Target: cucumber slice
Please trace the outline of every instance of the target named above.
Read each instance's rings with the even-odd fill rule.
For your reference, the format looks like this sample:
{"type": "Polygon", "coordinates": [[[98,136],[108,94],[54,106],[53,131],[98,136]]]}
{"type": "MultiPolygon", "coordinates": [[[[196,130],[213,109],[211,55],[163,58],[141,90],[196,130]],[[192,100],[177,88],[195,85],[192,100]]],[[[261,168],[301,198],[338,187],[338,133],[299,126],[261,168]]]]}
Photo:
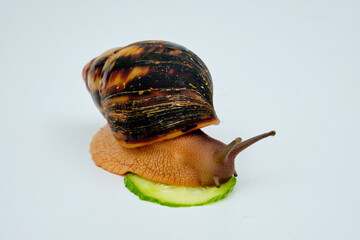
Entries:
{"type": "Polygon", "coordinates": [[[182,207],[199,206],[215,202],[225,198],[233,189],[236,183],[236,178],[232,177],[229,181],[223,184],[219,188],[215,187],[197,187],[175,186],[152,182],[132,173],[128,173],[124,179],[125,185],[130,191],[136,195],[142,200],[148,201],[162,205],[173,207],[182,207]]]}

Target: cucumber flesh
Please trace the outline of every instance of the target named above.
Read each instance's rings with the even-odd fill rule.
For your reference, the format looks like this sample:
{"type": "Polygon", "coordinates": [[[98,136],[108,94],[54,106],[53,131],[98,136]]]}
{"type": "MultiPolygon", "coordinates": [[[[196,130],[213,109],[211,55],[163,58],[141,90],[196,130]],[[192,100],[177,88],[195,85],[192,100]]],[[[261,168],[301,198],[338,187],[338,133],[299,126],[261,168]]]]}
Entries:
{"type": "Polygon", "coordinates": [[[219,188],[215,187],[197,187],[175,186],[152,182],[132,173],[128,173],[124,179],[125,185],[129,190],[143,200],[171,207],[182,207],[199,206],[215,202],[225,198],[233,189],[236,183],[236,178],[232,177],[229,181],[223,184],[219,188]]]}

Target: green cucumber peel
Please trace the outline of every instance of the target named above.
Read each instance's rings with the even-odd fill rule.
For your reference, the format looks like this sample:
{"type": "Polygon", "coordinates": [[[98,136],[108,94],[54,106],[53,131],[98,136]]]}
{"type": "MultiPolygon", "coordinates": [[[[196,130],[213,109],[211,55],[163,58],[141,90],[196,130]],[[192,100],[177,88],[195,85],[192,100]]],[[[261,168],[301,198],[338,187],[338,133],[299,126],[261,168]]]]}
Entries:
{"type": "Polygon", "coordinates": [[[227,197],[234,187],[236,183],[236,177],[231,177],[228,182],[222,184],[219,188],[215,187],[197,187],[175,186],[152,182],[132,173],[128,173],[124,178],[125,186],[142,200],[151,202],[170,207],[183,207],[200,206],[216,202],[227,197]]]}

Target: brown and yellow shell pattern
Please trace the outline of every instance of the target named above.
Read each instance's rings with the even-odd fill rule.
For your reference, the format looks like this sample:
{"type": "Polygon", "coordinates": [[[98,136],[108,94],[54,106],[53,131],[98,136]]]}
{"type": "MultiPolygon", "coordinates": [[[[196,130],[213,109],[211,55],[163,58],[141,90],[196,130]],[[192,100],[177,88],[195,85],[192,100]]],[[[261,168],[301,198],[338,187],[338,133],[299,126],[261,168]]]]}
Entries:
{"type": "Polygon", "coordinates": [[[173,138],[208,125],[215,124],[219,122],[213,107],[213,89],[211,75],[202,60],[191,51],[180,45],[165,41],[142,41],[130,45],[109,50],[89,62],[83,69],[83,77],[95,103],[108,122],[113,134],[120,144],[127,147],[136,147],[167,139],[173,138]]]}

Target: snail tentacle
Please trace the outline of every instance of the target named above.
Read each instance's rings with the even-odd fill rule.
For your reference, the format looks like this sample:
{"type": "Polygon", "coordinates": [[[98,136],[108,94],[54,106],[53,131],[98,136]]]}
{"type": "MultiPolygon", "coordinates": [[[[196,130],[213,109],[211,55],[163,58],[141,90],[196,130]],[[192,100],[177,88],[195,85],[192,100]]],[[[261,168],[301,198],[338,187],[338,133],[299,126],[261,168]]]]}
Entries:
{"type": "Polygon", "coordinates": [[[218,189],[220,186],[219,178],[215,176],[213,178],[215,184],[218,189]]]}
{"type": "Polygon", "coordinates": [[[227,156],[227,160],[234,160],[237,155],[242,151],[253,144],[269,136],[275,136],[276,134],[276,133],[273,129],[272,131],[262,134],[259,135],[242,142],[236,145],[227,156]]]}
{"type": "Polygon", "coordinates": [[[226,146],[223,150],[218,153],[216,160],[220,163],[220,162],[224,162],[226,161],[229,154],[238,144],[242,142],[242,139],[238,137],[229,144],[227,145],[226,146]]]}

